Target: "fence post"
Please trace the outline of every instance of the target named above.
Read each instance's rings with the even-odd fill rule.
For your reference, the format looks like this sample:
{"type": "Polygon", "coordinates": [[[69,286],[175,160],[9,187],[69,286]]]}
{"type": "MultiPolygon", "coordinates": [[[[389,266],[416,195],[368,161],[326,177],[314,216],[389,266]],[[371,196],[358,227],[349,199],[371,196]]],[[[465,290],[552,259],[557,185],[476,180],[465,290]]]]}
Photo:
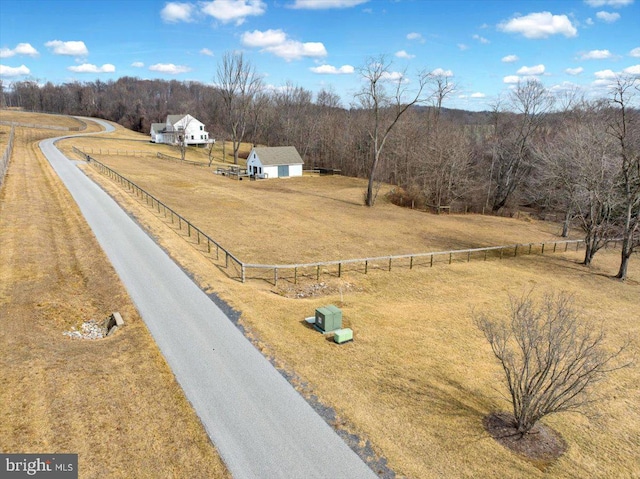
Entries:
{"type": "Polygon", "coordinates": [[[391,270],[392,263],[392,259],[390,256],[389,261],[388,271],[390,272],[391,270]]]}
{"type": "Polygon", "coordinates": [[[556,252],[557,242],[554,242],[554,244],[553,253],[554,253],[556,252]]]}
{"type": "Polygon", "coordinates": [[[274,286],[277,286],[278,278],[278,269],[276,268],[274,268],[274,286]]]}
{"type": "Polygon", "coordinates": [[[241,282],[244,283],[245,283],[245,264],[243,263],[241,263],[241,282]]]}
{"type": "Polygon", "coordinates": [[[410,259],[410,270],[412,269],[413,265],[413,256],[411,256],[410,259]]]}
{"type": "Polygon", "coordinates": [[[514,257],[518,257],[517,256],[518,245],[516,243],[514,253],[514,257]]]}
{"type": "Polygon", "coordinates": [[[470,262],[470,256],[471,252],[469,251],[468,250],[467,258],[467,262],[470,262]]]}
{"type": "Polygon", "coordinates": [[[532,243],[530,243],[529,246],[529,250],[528,254],[530,255],[532,250],[532,243]]]}
{"type": "Polygon", "coordinates": [[[433,262],[434,256],[435,255],[431,254],[430,259],[430,267],[433,267],[433,262]]]}
{"type": "Polygon", "coordinates": [[[367,274],[368,270],[368,260],[365,260],[365,274],[367,274]]]}
{"type": "Polygon", "coordinates": [[[342,263],[338,263],[338,277],[342,277],[341,276],[342,263]]]}
{"type": "Polygon", "coordinates": [[[568,249],[568,242],[565,242],[565,253],[568,249]]]}
{"type": "Polygon", "coordinates": [[[297,267],[294,267],[294,284],[297,284],[297,267]]]}
{"type": "Polygon", "coordinates": [[[487,259],[487,251],[489,250],[485,249],[484,252],[484,261],[488,260],[487,259]]]}
{"type": "Polygon", "coordinates": [[[453,263],[452,262],[452,252],[450,252],[449,255],[449,264],[453,263]]]}
{"type": "Polygon", "coordinates": [[[317,265],[317,270],[316,275],[317,281],[319,281],[320,271],[320,265],[317,265]]]}
{"type": "Polygon", "coordinates": [[[544,255],[545,244],[543,241],[541,249],[541,254],[544,255]]]}
{"type": "Polygon", "coordinates": [[[229,257],[229,253],[226,251],[224,252],[226,253],[225,260],[225,268],[228,268],[229,257]]]}

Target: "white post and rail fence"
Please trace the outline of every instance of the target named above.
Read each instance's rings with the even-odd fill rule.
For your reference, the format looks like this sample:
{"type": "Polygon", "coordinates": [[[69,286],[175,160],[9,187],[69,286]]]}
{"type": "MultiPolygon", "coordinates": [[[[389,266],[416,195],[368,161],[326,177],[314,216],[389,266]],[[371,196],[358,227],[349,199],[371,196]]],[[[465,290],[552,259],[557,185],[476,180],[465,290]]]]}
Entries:
{"type": "MultiPolygon", "coordinates": [[[[446,264],[475,261],[486,261],[490,259],[503,259],[525,255],[554,253],[558,252],[577,251],[585,244],[584,240],[568,240],[525,243],[446,251],[382,256],[308,263],[288,264],[267,264],[245,263],[192,223],[158,199],[134,183],[107,166],[74,147],[74,151],[103,173],[121,185],[131,193],[184,233],[201,252],[213,260],[228,276],[244,283],[249,279],[258,279],[270,282],[277,286],[279,281],[287,281],[297,283],[299,278],[310,277],[319,280],[321,275],[328,275],[340,277],[347,272],[366,274],[371,270],[384,271],[401,268],[410,269],[446,264]]],[[[614,248],[620,240],[610,240],[614,248]]]]}

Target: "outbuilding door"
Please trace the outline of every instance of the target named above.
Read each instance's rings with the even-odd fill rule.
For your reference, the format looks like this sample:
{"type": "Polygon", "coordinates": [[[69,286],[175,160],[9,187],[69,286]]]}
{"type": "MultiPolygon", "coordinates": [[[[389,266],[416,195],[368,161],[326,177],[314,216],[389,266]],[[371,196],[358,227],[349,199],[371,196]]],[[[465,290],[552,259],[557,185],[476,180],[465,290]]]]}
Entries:
{"type": "Polygon", "coordinates": [[[289,177],[289,165],[279,165],[278,168],[278,177],[289,177]]]}

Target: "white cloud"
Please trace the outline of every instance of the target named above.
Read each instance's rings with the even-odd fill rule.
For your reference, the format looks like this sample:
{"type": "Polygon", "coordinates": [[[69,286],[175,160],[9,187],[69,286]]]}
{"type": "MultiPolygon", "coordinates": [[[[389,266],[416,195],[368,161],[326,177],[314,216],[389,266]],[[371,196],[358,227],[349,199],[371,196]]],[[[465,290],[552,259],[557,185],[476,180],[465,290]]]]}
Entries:
{"type": "Polygon", "coordinates": [[[367,2],[370,0],[295,0],[295,1],[291,8],[298,9],[320,9],[343,8],[350,8],[367,2]]]}
{"type": "Polygon", "coordinates": [[[457,46],[461,51],[465,51],[469,49],[469,46],[465,44],[461,43],[460,42],[457,46]]]}
{"type": "Polygon", "coordinates": [[[565,69],[565,73],[574,76],[581,74],[584,70],[582,67],[579,67],[575,68],[569,68],[565,69]]]}
{"type": "Polygon", "coordinates": [[[516,73],[519,75],[542,75],[545,71],[545,67],[542,63],[538,65],[529,67],[528,66],[524,66],[519,69],[516,73]]]}
{"type": "Polygon", "coordinates": [[[477,92],[470,95],[471,98],[485,98],[486,96],[485,94],[480,92],[477,92]]]}
{"type": "Polygon", "coordinates": [[[112,73],[116,70],[114,65],[110,64],[105,64],[100,67],[93,64],[84,63],[80,65],[68,67],[68,71],[69,70],[76,73],[112,73]]]}
{"type": "Polygon", "coordinates": [[[406,38],[411,41],[417,41],[421,43],[425,43],[425,40],[421,34],[417,32],[412,32],[408,34],[407,34],[406,38]]]}
{"type": "Polygon", "coordinates": [[[144,63],[142,62],[133,62],[131,65],[132,67],[137,68],[142,68],[144,67],[144,63]]]}
{"type": "Polygon", "coordinates": [[[409,81],[404,75],[402,72],[392,71],[393,72],[384,71],[380,77],[380,80],[384,81],[395,82],[401,82],[406,83],[409,81]]]}
{"type": "Polygon", "coordinates": [[[194,5],[188,3],[170,2],[165,5],[165,7],[161,10],[160,15],[163,21],[168,23],[187,22],[193,21],[193,16],[195,9],[194,5]]]}
{"type": "Polygon", "coordinates": [[[410,59],[415,58],[415,55],[410,54],[404,50],[401,50],[397,52],[396,51],[395,56],[399,58],[410,59]]]}
{"type": "Polygon", "coordinates": [[[355,70],[353,66],[349,65],[344,65],[338,68],[334,66],[330,65],[320,65],[322,66],[314,67],[310,68],[311,71],[318,74],[329,74],[333,75],[344,74],[352,74],[355,70]]]}
{"type": "Polygon", "coordinates": [[[616,78],[617,74],[609,69],[605,70],[604,70],[593,73],[595,77],[600,80],[611,80],[616,78]]]}
{"type": "Polygon", "coordinates": [[[206,48],[202,48],[199,53],[206,56],[214,56],[214,54],[210,49],[206,48]]]}
{"type": "Polygon", "coordinates": [[[445,70],[441,68],[436,68],[430,72],[430,75],[438,77],[453,77],[454,73],[450,70],[445,70]]]}
{"type": "Polygon", "coordinates": [[[51,49],[53,53],[57,55],[80,56],[87,56],[89,52],[84,42],[82,41],[69,41],[65,42],[57,40],[46,42],[45,46],[51,49]]]}
{"type": "Polygon", "coordinates": [[[478,41],[483,44],[489,44],[490,42],[489,40],[477,34],[474,34],[472,37],[473,39],[478,41]]]}
{"type": "Polygon", "coordinates": [[[515,55],[511,54],[513,55],[508,55],[503,57],[501,60],[502,62],[506,63],[510,63],[517,62],[519,59],[520,58],[516,55],[515,55]]]}
{"type": "Polygon", "coordinates": [[[265,31],[254,30],[253,32],[245,32],[240,39],[245,46],[257,48],[265,48],[275,46],[284,43],[287,39],[286,33],[279,29],[275,30],[270,29],[265,31]]]}
{"type": "Polygon", "coordinates": [[[593,7],[609,6],[614,8],[618,8],[626,6],[632,4],[634,0],[585,0],[585,3],[590,6],[593,7]]]}
{"type": "Polygon", "coordinates": [[[501,23],[497,26],[498,30],[508,33],[515,33],[520,34],[529,39],[538,39],[560,34],[566,37],[573,37],[577,36],[577,29],[566,15],[553,15],[549,12],[544,12],[534,13],[524,16],[517,17],[501,23]]]}
{"type": "Polygon", "coordinates": [[[506,76],[503,78],[503,82],[507,84],[515,84],[519,83],[520,79],[520,77],[516,75],[509,75],[511,76],[506,76]]]}
{"type": "Polygon", "coordinates": [[[589,26],[593,26],[595,22],[594,22],[592,18],[590,18],[590,17],[586,19],[585,23],[589,26]]]}
{"type": "Polygon", "coordinates": [[[640,47],[635,47],[637,48],[632,49],[629,53],[630,56],[633,57],[640,57],[640,47]]]}
{"type": "Polygon", "coordinates": [[[586,53],[583,53],[580,58],[583,60],[604,59],[607,59],[612,57],[613,56],[610,51],[605,49],[606,50],[593,50],[586,53]]]}
{"type": "Polygon", "coordinates": [[[631,66],[629,67],[624,69],[623,72],[623,73],[636,76],[640,76],[640,64],[638,65],[631,66]]]}
{"type": "Polygon", "coordinates": [[[185,73],[191,71],[190,67],[179,65],[175,65],[171,63],[165,64],[158,63],[150,66],[149,69],[150,71],[154,71],[162,73],[172,74],[176,74],[185,73]]]}
{"type": "Polygon", "coordinates": [[[261,0],[215,0],[202,3],[202,11],[207,14],[224,23],[235,22],[236,25],[241,25],[248,16],[258,16],[264,14],[267,7],[266,3],[261,0]]]}
{"type": "Polygon", "coordinates": [[[613,23],[621,18],[620,14],[616,12],[612,12],[600,11],[596,13],[596,17],[601,20],[607,23],[613,23]]]}
{"type": "Polygon", "coordinates": [[[289,39],[284,31],[279,30],[274,30],[246,32],[242,35],[241,40],[244,45],[249,47],[260,48],[264,51],[269,52],[288,61],[308,57],[316,58],[325,56],[328,54],[322,42],[301,42],[289,39]]]}
{"type": "Polygon", "coordinates": [[[4,65],[0,64],[0,77],[11,77],[29,75],[30,73],[29,68],[22,64],[20,67],[11,67],[4,65]]]}
{"type": "Polygon", "coordinates": [[[0,58],[5,58],[12,57],[16,55],[22,55],[34,57],[38,57],[39,53],[35,48],[28,43],[19,43],[14,49],[4,48],[0,49],[0,58]]]}

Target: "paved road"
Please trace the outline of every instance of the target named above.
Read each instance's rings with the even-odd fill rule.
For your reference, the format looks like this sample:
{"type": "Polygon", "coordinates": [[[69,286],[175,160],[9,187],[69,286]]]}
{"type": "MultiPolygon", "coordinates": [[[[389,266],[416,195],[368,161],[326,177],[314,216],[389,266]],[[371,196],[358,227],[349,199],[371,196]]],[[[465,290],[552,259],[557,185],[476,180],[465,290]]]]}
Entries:
{"type": "MultiPolygon", "coordinates": [[[[101,245],[117,272],[180,384],[234,478],[285,479],[339,478],[352,479],[377,477],[239,331],[225,315],[138,225],[102,190],[86,176],[54,146],[54,139],[40,142],[41,149],[76,201],[101,245]]],[[[112,129],[107,123],[100,122],[107,130],[112,129]]]]}

